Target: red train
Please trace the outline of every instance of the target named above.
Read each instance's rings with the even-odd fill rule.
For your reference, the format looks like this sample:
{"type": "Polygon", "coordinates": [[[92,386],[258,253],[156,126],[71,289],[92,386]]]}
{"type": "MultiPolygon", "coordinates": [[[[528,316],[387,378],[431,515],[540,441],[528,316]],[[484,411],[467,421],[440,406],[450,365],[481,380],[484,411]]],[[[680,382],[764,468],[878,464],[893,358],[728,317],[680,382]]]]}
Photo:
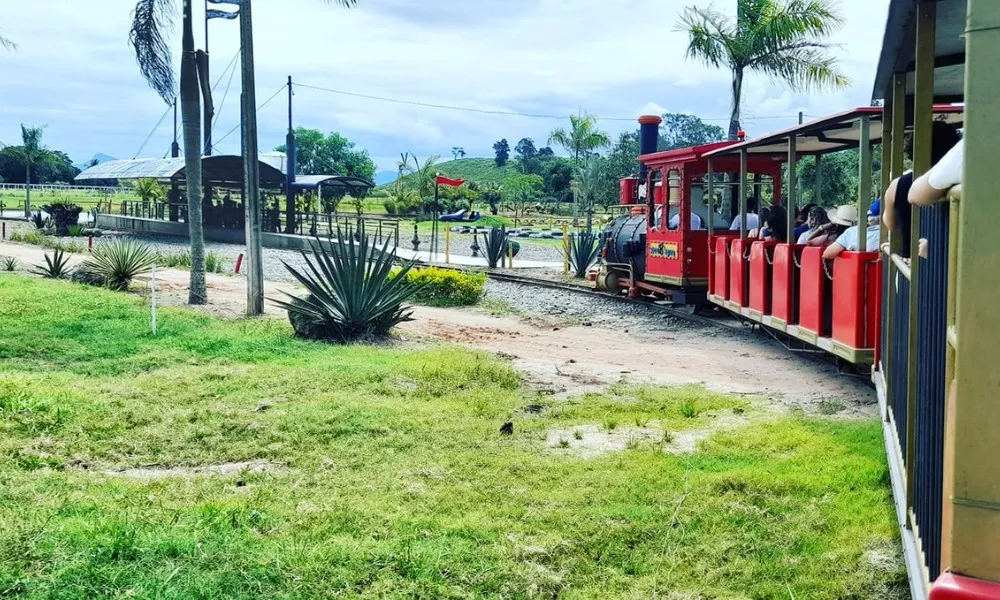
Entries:
{"type": "MultiPolygon", "coordinates": [[[[789,182],[787,173],[795,173],[795,163],[804,156],[819,163],[825,154],[857,149],[861,176],[857,199],[838,199],[837,204],[858,203],[858,215],[865,215],[872,200],[872,146],[882,143],[882,108],[861,107],[751,140],[718,143],[663,152],[655,152],[659,117],[640,117],[641,148],[639,177],[624,178],[621,183],[621,206],[629,211],[605,227],[600,261],[593,278],[599,290],[626,291],[630,296],[651,295],[695,310],[710,303],[854,363],[871,364],[878,355],[881,307],[879,247],[841,253],[834,261],[823,260],[823,248],[794,244],[795,202],[790,208],[785,198],[798,196],[794,176],[789,182]],[[770,205],[770,210],[786,211],[786,243],[753,239],[749,230],[762,226],[752,205],[770,205]]],[[[946,106],[936,108],[942,119],[960,116],[961,108],[946,106]]],[[[821,202],[819,185],[814,193],[815,203],[821,202]]]]}

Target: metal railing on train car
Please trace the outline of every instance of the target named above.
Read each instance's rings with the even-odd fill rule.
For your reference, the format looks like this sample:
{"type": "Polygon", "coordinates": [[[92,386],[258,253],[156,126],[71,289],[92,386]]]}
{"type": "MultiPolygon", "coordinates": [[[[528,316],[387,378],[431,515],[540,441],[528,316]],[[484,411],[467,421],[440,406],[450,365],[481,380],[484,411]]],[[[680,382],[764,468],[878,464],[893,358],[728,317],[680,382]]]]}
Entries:
{"type": "Polygon", "coordinates": [[[933,582],[941,572],[943,485],[943,458],[945,423],[949,216],[949,205],[943,204],[920,209],[919,237],[927,240],[927,258],[917,257],[919,273],[915,287],[911,285],[910,265],[896,254],[890,258],[894,266],[883,281],[887,304],[892,303],[893,327],[883,331],[883,347],[892,348],[884,364],[889,414],[894,428],[897,447],[888,449],[900,458],[908,478],[907,514],[914,533],[918,537],[924,565],[929,581],[933,582]],[[910,294],[917,294],[916,335],[915,355],[910,355],[910,294]],[[908,389],[910,369],[915,366],[915,388],[908,389]]]}

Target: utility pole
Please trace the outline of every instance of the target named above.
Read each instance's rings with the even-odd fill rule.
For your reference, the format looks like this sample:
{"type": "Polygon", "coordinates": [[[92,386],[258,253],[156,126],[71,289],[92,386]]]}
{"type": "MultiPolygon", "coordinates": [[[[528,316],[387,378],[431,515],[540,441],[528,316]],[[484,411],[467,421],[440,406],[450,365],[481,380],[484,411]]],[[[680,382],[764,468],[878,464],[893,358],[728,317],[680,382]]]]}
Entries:
{"type": "Polygon", "coordinates": [[[242,118],[244,177],[244,202],[246,219],[246,244],[248,289],[247,290],[247,315],[252,316],[262,315],[264,306],[261,239],[262,235],[261,221],[262,213],[260,201],[258,144],[256,110],[252,17],[252,0],[242,0],[240,14],[241,51],[242,57],[242,118]]]}
{"type": "Polygon", "coordinates": [[[286,220],[285,233],[295,234],[295,220],[296,198],[295,191],[293,187],[296,177],[297,160],[296,153],[296,142],[293,124],[293,89],[292,76],[288,75],[288,131],[286,137],[286,220]]]}
{"type": "Polygon", "coordinates": [[[212,134],[212,123],[214,115],[214,107],[211,98],[210,69],[209,38],[209,23],[210,19],[209,6],[209,0],[205,0],[205,45],[203,63],[200,70],[203,72],[203,86],[207,87],[207,95],[205,95],[204,136],[204,156],[211,156],[213,151],[212,134]]]}
{"type": "MultiPolygon", "coordinates": [[[[170,221],[175,222],[179,220],[179,214],[178,205],[180,202],[180,191],[179,187],[176,183],[172,183],[168,203],[168,216],[170,221]]],[[[180,147],[178,141],[178,116],[177,99],[175,96],[173,104],[173,141],[171,145],[171,158],[177,158],[180,156],[180,147]]]]}

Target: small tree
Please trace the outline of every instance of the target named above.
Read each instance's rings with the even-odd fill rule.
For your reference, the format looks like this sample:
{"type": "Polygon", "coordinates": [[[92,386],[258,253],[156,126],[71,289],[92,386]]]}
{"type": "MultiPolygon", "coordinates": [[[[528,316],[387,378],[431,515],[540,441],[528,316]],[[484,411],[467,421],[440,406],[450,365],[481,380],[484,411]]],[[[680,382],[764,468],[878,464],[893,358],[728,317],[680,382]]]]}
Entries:
{"type": "Polygon", "coordinates": [[[164,187],[156,180],[151,178],[147,178],[136,181],[134,188],[136,194],[143,203],[152,203],[162,201],[166,195],[164,187]]]}
{"type": "Polygon", "coordinates": [[[509,159],[510,149],[508,141],[504,138],[494,144],[493,148],[495,152],[495,165],[499,168],[505,165],[509,159]]]}
{"type": "Polygon", "coordinates": [[[550,144],[554,143],[558,144],[573,155],[574,161],[579,162],[581,158],[585,158],[600,149],[609,146],[611,141],[608,135],[597,128],[597,118],[591,115],[585,114],[578,116],[570,116],[571,127],[568,131],[563,128],[557,128],[551,132],[548,142],[550,144]]]}
{"type": "Polygon", "coordinates": [[[24,209],[25,218],[31,218],[31,185],[32,173],[38,166],[58,163],[58,156],[42,144],[42,138],[44,127],[28,127],[22,124],[22,146],[14,150],[18,156],[24,163],[26,172],[25,187],[26,195],[24,209]]]}

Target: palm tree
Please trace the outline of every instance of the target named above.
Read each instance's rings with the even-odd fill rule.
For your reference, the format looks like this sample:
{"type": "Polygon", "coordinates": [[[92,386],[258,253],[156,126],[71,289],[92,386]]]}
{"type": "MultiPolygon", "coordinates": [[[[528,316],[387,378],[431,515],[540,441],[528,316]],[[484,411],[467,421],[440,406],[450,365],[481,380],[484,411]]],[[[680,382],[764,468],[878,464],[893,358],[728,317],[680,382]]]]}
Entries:
{"type": "Polygon", "coordinates": [[[843,24],[843,18],[835,11],[833,0],[738,0],[738,14],[735,21],[711,8],[687,7],[677,28],[689,34],[688,57],[697,59],[710,66],[730,68],[732,75],[732,95],[729,140],[736,140],[740,129],[741,106],[744,76],[748,70],[763,73],[797,91],[826,88],[843,88],[850,84],[849,79],[839,71],[835,58],[828,52],[830,44],[823,42],[832,32],[843,24]]]}
{"type": "Polygon", "coordinates": [[[428,198],[433,196],[435,184],[435,179],[437,174],[436,170],[437,164],[440,159],[440,155],[432,155],[425,159],[422,166],[417,158],[413,155],[414,171],[414,175],[416,182],[416,190],[421,198],[428,198]]]}
{"type": "Polygon", "coordinates": [[[26,174],[25,185],[26,195],[24,209],[25,218],[31,218],[31,178],[33,168],[42,165],[52,163],[58,160],[55,154],[46,148],[42,143],[42,138],[44,127],[28,127],[22,124],[22,146],[15,149],[15,153],[24,162],[26,174]]]}
{"type": "MultiPolygon", "coordinates": [[[[205,281],[204,244],[202,213],[202,171],[201,167],[202,145],[200,92],[194,41],[192,0],[182,0],[182,49],[180,75],[180,102],[183,127],[186,187],[188,203],[188,220],[192,260],[189,299],[189,304],[203,304],[208,300],[205,281]]],[[[168,104],[172,104],[176,96],[171,50],[166,37],[173,21],[176,0],[138,0],[134,13],[129,39],[135,50],[140,71],[149,84],[168,104]]],[[[335,2],[346,7],[354,6],[357,0],[322,0],[326,2],[335,2]]]]}
{"type": "Polygon", "coordinates": [[[557,143],[573,155],[574,159],[578,164],[581,157],[585,157],[594,152],[611,144],[610,137],[604,132],[597,129],[597,118],[586,113],[585,115],[570,116],[571,127],[569,131],[561,127],[553,130],[550,135],[547,144],[557,143]]]}
{"type": "Polygon", "coordinates": [[[607,164],[603,158],[597,157],[585,161],[582,165],[577,165],[574,170],[573,178],[571,182],[571,189],[577,199],[577,206],[582,204],[587,216],[587,231],[591,233],[593,214],[601,192],[607,164]]]}
{"type": "Polygon", "coordinates": [[[0,35],[0,48],[4,48],[10,50],[16,49],[16,44],[12,41],[4,36],[0,35]]]}

